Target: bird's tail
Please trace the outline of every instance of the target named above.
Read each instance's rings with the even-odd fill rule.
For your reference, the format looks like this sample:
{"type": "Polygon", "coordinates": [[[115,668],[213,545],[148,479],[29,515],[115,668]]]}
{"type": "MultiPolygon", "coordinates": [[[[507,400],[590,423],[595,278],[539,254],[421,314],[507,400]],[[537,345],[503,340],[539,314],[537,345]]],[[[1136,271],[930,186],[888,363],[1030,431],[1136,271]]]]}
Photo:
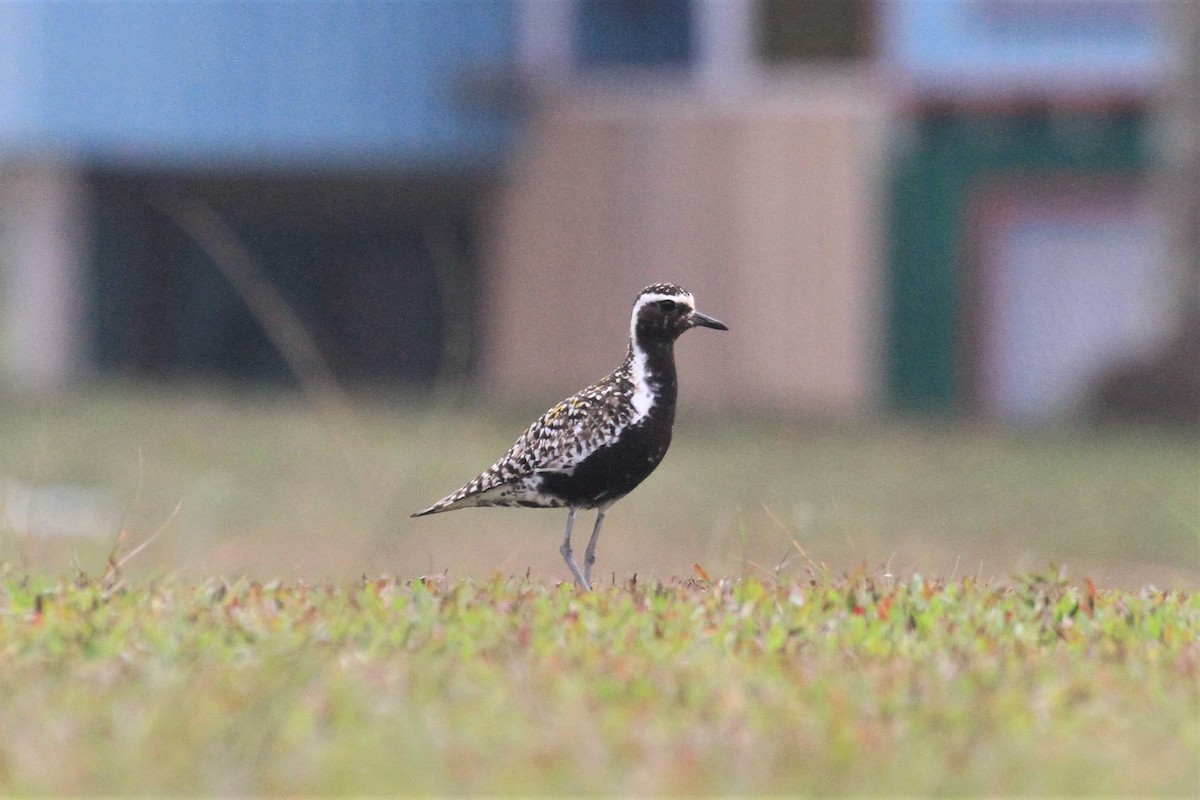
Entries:
{"type": "Polygon", "coordinates": [[[503,500],[512,493],[512,487],[508,484],[496,481],[491,473],[485,473],[423,510],[413,513],[412,518],[468,507],[500,505],[506,504],[503,500]]]}
{"type": "Polygon", "coordinates": [[[450,498],[445,498],[422,510],[412,513],[409,517],[419,517],[451,510],[450,506],[452,503],[450,498]]]}
{"type": "Polygon", "coordinates": [[[469,504],[463,501],[466,501],[470,493],[467,491],[469,487],[463,487],[463,488],[443,498],[425,509],[416,512],[410,515],[412,517],[419,517],[454,510],[469,504]]]}

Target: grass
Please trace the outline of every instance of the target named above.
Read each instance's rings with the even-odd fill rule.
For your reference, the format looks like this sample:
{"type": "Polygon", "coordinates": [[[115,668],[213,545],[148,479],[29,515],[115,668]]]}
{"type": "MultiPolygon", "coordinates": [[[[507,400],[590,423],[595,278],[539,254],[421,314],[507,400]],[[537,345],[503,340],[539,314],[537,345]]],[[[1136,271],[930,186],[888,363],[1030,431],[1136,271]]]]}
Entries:
{"type": "Polygon", "coordinates": [[[579,595],[571,587],[521,579],[395,581],[387,578],[343,585],[165,580],[134,590],[114,590],[99,580],[36,580],[7,575],[0,584],[0,792],[9,793],[330,794],[832,794],[1192,794],[1200,776],[1200,596],[1183,592],[1105,591],[1043,573],[1006,586],[855,573],[838,579],[815,570],[806,580],[690,580],[669,585],[632,584],[579,595]]]}
{"type": "MultiPolygon", "coordinates": [[[[494,571],[553,579],[567,576],[557,550],[564,520],[563,512],[498,509],[469,510],[415,520],[407,516],[463,483],[502,452],[536,412],[416,405],[369,397],[356,407],[322,416],[297,399],[200,391],[178,394],[113,388],[45,399],[0,398],[0,558],[35,573],[59,574],[74,558],[86,572],[98,573],[119,527],[140,541],[170,521],[158,542],[131,565],[139,575],[174,574],[200,579],[213,575],[343,581],[367,574],[488,578],[494,571]],[[5,521],[3,485],[14,480],[24,484],[96,486],[110,496],[119,514],[96,540],[48,540],[5,521]]],[[[1107,587],[1192,587],[1200,580],[1200,439],[1194,431],[1062,428],[1016,431],[910,422],[818,424],[737,414],[704,417],[684,405],[671,452],[653,476],[608,514],[596,569],[606,585],[691,575],[694,562],[718,575],[770,577],[797,573],[794,543],[836,571],[889,564],[893,572],[987,579],[1063,564],[1107,587]]],[[[585,539],[590,515],[578,522],[585,539]]]]}
{"type": "Polygon", "coordinates": [[[740,416],[682,417],[665,465],[608,516],[592,594],[574,592],[557,552],[563,513],[480,509],[411,521],[406,515],[454,488],[501,453],[532,414],[372,401],[321,415],[294,399],[200,391],[180,395],[113,388],[43,399],[7,398],[0,408],[0,687],[0,794],[1144,794],[1193,794],[1200,781],[1200,462],[1195,431],[1065,428],[1018,431],[897,421],[838,425],[740,416]],[[78,489],[111,500],[112,518],[87,538],[48,538],[40,533],[78,489]]]}

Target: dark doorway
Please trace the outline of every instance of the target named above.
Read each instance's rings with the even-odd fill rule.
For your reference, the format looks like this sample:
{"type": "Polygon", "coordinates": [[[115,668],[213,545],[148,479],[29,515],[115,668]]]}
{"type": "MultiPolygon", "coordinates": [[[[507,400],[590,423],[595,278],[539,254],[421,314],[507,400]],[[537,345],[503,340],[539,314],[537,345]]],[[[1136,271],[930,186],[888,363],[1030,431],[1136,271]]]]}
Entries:
{"type": "Polygon", "coordinates": [[[283,357],[237,291],[206,251],[164,210],[162,200],[197,202],[217,214],[300,321],[337,377],[350,384],[382,382],[423,386],[443,377],[462,377],[471,367],[475,310],[477,211],[487,184],[472,178],[424,179],[324,175],[299,177],[106,172],[93,175],[95,238],[92,302],[95,360],[104,372],[145,377],[192,377],[283,383],[293,380],[283,357]]]}

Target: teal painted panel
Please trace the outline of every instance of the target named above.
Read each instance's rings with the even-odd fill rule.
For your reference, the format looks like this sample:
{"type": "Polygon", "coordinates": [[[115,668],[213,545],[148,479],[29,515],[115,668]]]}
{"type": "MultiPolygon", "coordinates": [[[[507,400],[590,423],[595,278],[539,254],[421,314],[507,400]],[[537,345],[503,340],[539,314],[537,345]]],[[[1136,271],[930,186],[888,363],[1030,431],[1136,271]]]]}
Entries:
{"type": "Polygon", "coordinates": [[[909,147],[899,154],[891,183],[889,255],[891,273],[888,388],[892,406],[902,410],[942,413],[955,411],[960,395],[959,377],[960,283],[963,266],[964,215],[971,190],[980,181],[999,176],[1076,173],[1085,174],[1136,172],[1149,167],[1150,155],[1146,140],[1147,119],[1135,113],[1053,115],[1032,114],[1004,116],[941,116],[918,121],[909,147]]]}

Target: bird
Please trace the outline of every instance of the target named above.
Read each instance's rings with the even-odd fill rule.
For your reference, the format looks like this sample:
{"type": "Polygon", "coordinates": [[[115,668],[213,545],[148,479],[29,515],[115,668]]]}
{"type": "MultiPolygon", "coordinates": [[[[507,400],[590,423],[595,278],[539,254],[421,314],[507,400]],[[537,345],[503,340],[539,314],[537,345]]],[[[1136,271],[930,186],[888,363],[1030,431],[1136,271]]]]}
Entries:
{"type": "Polygon", "coordinates": [[[417,517],[470,507],[500,506],[569,509],[560,553],[573,576],[576,586],[590,591],[595,551],[605,516],[611,506],[643,482],[661,462],[671,442],[676,409],[677,385],[674,344],[685,331],[699,327],[727,331],[727,325],[697,310],[693,295],[674,283],[658,283],[645,287],[636,298],[631,315],[629,344],[624,361],[606,377],[551,407],[519,436],[510,449],[485,471],[436,503],[410,516],[417,517]],[[598,511],[586,549],[583,569],[575,562],[571,542],[576,513],[585,509],[598,511]]]}

